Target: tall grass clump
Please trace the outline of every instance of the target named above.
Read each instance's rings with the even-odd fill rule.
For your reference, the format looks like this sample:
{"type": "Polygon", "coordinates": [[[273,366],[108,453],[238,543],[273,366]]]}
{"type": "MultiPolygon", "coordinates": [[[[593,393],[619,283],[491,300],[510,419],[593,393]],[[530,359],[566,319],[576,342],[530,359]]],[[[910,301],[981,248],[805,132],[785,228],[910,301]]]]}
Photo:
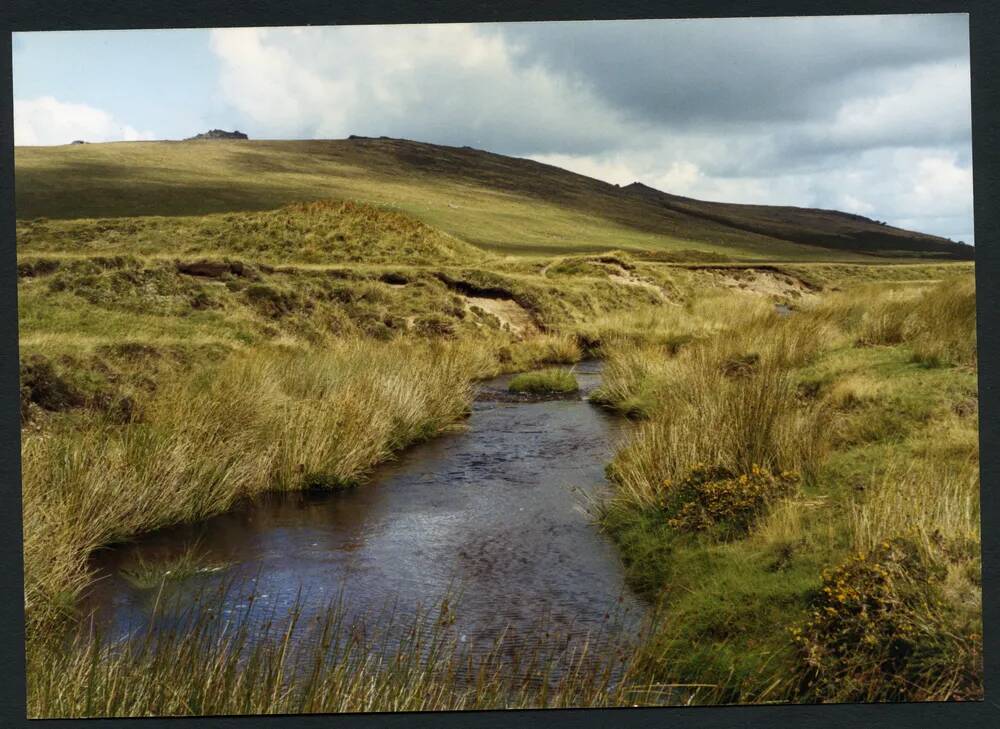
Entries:
{"type": "Polygon", "coordinates": [[[602,373],[602,384],[591,396],[591,400],[629,417],[647,417],[656,409],[661,390],[669,381],[671,371],[675,368],[673,361],[657,346],[628,341],[619,341],[605,348],[605,363],[602,373]]]}
{"type": "Polygon", "coordinates": [[[496,344],[499,367],[488,374],[496,374],[503,372],[513,372],[531,369],[543,364],[573,364],[583,359],[584,353],[575,337],[569,334],[556,332],[538,334],[513,343],[505,342],[496,344]]]}
{"type": "Polygon", "coordinates": [[[613,311],[593,316],[573,327],[578,336],[593,348],[603,348],[612,343],[626,343],[647,344],[675,351],[688,342],[707,335],[714,329],[713,324],[679,305],[673,304],[644,305],[624,311],[613,311]]]}
{"type": "Polygon", "coordinates": [[[690,471],[702,465],[717,466],[735,474],[749,474],[755,466],[775,470],[814,471],[822,433],[820,412],[796,413],[795,389],[787,372],[770,364],[741,377],[727,377],[721,370],[709,368],[702,357],[693,357],[677,368],[676,376],[656,415],[643,425],[617,454],[610,468],[620,498],[639,507],[654,507],[662,503],[665,484],[682,481],[690,471]]]}
{"type": "Polygon", "coordinates": [[[896,463],[877,483],[871,494],[852,510],[852,528],[857,550],[871,553],[882,541],[904,535],[919,545],[926,555],[933,555],[942,549],[971,558],[976,558],[980,536],[978,468],[976,464],[937,464],[921,462],[916,465],[896,463]]]}
{"type": "Polygon", "coordinates": [[[68,611],[87,579],[86,559],[95,548],[159,527],[202,518],[228,509],[236,500],[268,490],[343,486],[359,482],[373,466],[404,446],[443,431],[467,412],[471,398],[470,381],[487,360],[464,345],[452,346],[445,343],[375,343],[360,340],[339,342],[322,351],[277,347],[236,354],[217,366],[163,383],[143,406],[144,419],[123,425],[108,423],[95,416],[86,427],[24,435],[23,452],[25,599],[30,630],[68,611]]]}
{"type": "Polygon", "coordinates": [[[823,411],[800,404],[790,369],[809,361],[824,347],[826,327],[813,321],[785,322],[771,313],[751,319],[740,332],[725,332],[672,358],[661,358],[655,367],[640,351],[625,348],[611,358],[611,371],[601,395],[625,404],[637,396],[652,404],[645,409],[649,418],[616,456],[610,468],[621,499],[646,508],[660,503],[665,483],[682,481],[694,467],[714,466],[736,474],[748,474],[756,467],[777,471],[798,471],[809,477],[814,474],[825,450],[823,411]]]}
{"type": "Polygon", "coordinates": [[[773,312],[772,304],[761,297],[735,295],[731,293],[711,293],[688,301],[682,305],[671,301],[653,305],[648,304],[604,313],[588,318],[586,322],[575,324],[573,328],[580,338],[606,354],[622,346],[634,345],[660,348],[671,354],[675,353],[687,344],[704,340],[722,331],[741,329],[746,322],[756,319],[769,319],[773,312]]]}
{"type": "Polygon", "coordinates": [[[975,283],[971,274],[946,279],[930,287],[908,287],[900,289],[880,287],[862,287],[847,294],[829,296],[808,311],[812,318],[832,323],[851,335],[857,344],[864,346],[906,344],[912,349],[915,360],[930,366],[957,365],[974,366],[977,360],[976,338],[975,283]]]}
{"type": "Polygon", "coordinates": [[[837,345],[837,328],[828,321],[812,316],[797,315],[793,318],[781,318],[771,306],[761,306],[756,298],[731,295],[726,297],[711,297],[712,304],[693,306],[712,325],[705,330],[715,334],[691,340],[680,351],[658,344],[655,338],[648,341],[627,337],[610,339],[603,347],[606,361],[602,385],[594,396],[595,401],[629,416],[648,417],[673,404],[666,391],[676,389],[677,383],[686,381],[691,370],[719,371],[730,379],[738,379],[741,374],[759,373],[769,368],[779,372],[806,365],[825,349],[837,345]],[[730,319],[724,325],[722,317],[730,319]]]}
{"type": "Polygon", "coordinates": [[[951,365],[976,366],[977,356],[975,281],[970,275],[940,283],[921,298],[909,320],[906,338],[910,342],[916,360],[930,366],[951,365]]]}

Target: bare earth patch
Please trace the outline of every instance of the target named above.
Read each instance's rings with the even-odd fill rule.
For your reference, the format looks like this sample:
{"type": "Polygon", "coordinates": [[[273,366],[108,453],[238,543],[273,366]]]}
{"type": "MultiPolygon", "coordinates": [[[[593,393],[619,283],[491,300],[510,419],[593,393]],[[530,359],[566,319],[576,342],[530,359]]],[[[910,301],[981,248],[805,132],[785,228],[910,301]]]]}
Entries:
{"type": "Polygon", "coordinates": [[[799,299],[806,298],[816,295],[800,281],[793,277],[786,274],[749,269],[719,275],[719,283],[724,286],[752,294],[771,297],[790,299],[799,299]]]}
{"type": "Polygon", "coordinates": [[[471,296],[463,296],[467,310],[475,306],[497,318],[503,327],[508,328],[513,334],[521,336],[538,332],[538,328],[529,312],[517,302],[510,300],[471,296]]]}
{"type": "Polygon", "coordinates": [[[619,266],[608,266],[613,272],[608,274],[608,278],[614,282],[623,285],[644,288],[651,291],[662,300],[666,300],[667,298],[661,287],[638,277],[634,273],[619,266]]]}

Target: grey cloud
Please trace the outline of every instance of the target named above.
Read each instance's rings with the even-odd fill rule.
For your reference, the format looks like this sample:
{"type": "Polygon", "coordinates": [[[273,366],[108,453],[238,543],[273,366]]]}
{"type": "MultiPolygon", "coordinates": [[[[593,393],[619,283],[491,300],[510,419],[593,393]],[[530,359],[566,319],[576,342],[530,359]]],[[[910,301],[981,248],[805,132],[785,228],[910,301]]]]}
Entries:
{"type": "Polygon", "coordinates": [[[630,21],[503,25],[495,29],[518,48],[517,60],[527,66],[538,64],[588,83],[597,94],[635,118],[663,124],[715,124],[728,126],[746,122],[773,120],[800,120],[828,117],[847,93],[870,91],[875,71],[968,56],[967,19],[962,15],[932,16],[700,20],[690,21],[630,21]]]}

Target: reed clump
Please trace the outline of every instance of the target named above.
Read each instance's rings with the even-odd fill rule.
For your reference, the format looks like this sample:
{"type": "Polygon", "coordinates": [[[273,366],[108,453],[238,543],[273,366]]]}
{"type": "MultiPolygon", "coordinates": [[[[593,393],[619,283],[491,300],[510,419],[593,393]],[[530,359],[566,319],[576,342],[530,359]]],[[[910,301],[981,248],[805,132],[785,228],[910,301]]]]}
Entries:
{"type": "Polygon", "coordinates": [[[817,409],[799,409],[795,389],[788,372],[772,363],[756,363],[744,374],[733,377],[706,351],[678,359],[665,378],[654,413],[615,456],[609,470],[617,486],[616,497],[643,508],[656,506],[661,500],[663,483],[681,481],[700,464],[707,464],[736,473],[749,473],[755,465],[770,470],[814,473],[824,450],[823,412],[817,409]]]}

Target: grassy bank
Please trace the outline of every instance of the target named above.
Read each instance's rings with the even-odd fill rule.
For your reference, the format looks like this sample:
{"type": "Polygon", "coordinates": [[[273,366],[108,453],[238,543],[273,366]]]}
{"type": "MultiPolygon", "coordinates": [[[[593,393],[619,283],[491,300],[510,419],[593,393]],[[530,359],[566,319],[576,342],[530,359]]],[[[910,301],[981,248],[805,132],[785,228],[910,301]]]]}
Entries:
{"type": "Polygon", "coordinates": [[[703,683],[715,687],[705,701],[797,701],[938,700],[975,698],[982,693],[974,292],[970,277],[930,286],[874,289],[820,297],[787,318],[770,311],[731,311],[728,327],[673,354],[661,346],[626,341],[610,346],[603,400],[608,406],[645,419],[609,467],[617,494],[603,512],[602,523],[622,549],[633,586],[664,605],[663,631],[643,649],[643,666],[658,680],[703,683]]]}
{"type": "Polygon", "coordinates": [[[86,557],[96,548],[161,526],[203,518],[229,508],[236,500],[268,490],[351,485],[362,479],[370,468],[407,445],[432,436],[459,420],[470,404],[470,380],[492,365],[486,352],[470,346],[418,343],[389,345],[360,341],[345,341],[320,351],[278,347],[234,354],[215,365],[160,383],[155,392],[134,404],[136,414],[123,424],[100,412],[25,437],[23,447],[23,490],[25,526],[26,604],[30,622],[48,622],[51,612],[70,607],[87,580],[86,557]]]}

